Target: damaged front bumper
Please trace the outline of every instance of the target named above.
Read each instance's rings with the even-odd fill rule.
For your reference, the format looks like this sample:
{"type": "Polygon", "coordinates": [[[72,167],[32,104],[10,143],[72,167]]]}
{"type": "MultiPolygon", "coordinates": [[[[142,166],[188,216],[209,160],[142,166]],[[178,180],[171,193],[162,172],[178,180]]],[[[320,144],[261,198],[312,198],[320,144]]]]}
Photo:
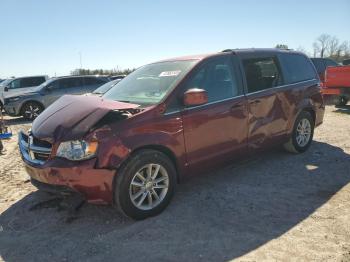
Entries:
{"type": "Polygon", "coordinates": [[[51,148],[50,148],[44,143],[39,143],[35,144],[31,138],[20,132],[19,137],[19,147],[22,158],[25,164],[25,168],[32,180],[34,185],[41,185],[37,188],[47,191],[53,191],[50,189],[55,189],[55,191],[62,191],[62,193],[69,191],[80,193],[88,202],[99,204],[109,204],[113,202],[113,181],[115,174],[115,170],[101,169],[95,168],[96,158],[83,161],[70,161],[65,159],[57,158],[50,159],[51,148]]]}

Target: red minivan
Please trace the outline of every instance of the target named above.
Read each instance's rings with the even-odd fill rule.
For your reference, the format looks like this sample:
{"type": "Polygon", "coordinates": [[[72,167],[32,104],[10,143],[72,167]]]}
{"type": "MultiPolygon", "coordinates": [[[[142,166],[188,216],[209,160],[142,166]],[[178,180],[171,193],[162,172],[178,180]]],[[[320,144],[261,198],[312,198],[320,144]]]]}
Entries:
{"type": "Polygon", "coordinates": [[[287,50],[269,49],[238,49],[212,54],[169,59],[140,67],[101,97],[91,96],[64,96],[45,110],[34,122],[29,133],[20,132],[19,137],[19,148],[27,170],[33,184],[43,190],[82,195],[88,202],[113,204],[126,215],[135,219],[141,219],[159,214],[169,203],[178,182],[190,175],[197,174],[228,163],[239,157],[273,146],[282,145],[291,152],[300,153],[308,149],[312,141],[314,128],[322,123],[324,114],[324,104],[320,91],[320,81],[312,63],[304,54],[287,50]]]}

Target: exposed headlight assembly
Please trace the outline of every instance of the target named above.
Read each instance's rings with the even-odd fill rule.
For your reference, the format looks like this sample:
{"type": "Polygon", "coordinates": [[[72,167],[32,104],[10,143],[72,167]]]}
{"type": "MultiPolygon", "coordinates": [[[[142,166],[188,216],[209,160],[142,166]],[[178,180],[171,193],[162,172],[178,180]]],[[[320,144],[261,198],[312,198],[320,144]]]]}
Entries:
{"type": "Polygon", "coordinates": [[[98,143],[93,141],[94,142],[87,142],[83,140],[75,140],[73,141],[61,142],[57,150],[56,156],[68,159],[69,160],[76,161],[89,159],[95,156],[97,151],[98,143]]]}

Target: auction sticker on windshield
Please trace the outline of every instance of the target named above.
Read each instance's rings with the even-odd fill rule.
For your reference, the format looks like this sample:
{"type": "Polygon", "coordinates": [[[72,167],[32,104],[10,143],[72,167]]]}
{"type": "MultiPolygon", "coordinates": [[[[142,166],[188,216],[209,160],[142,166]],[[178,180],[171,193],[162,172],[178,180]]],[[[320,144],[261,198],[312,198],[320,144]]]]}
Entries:
{"type": "Polygon", "coordinates": [[[165,71],[160,73],[159,76],[160,77],[165,77],[174,76],[178,76],[181,72],[181,70],[178,70],[174,71],[165,71]]]}

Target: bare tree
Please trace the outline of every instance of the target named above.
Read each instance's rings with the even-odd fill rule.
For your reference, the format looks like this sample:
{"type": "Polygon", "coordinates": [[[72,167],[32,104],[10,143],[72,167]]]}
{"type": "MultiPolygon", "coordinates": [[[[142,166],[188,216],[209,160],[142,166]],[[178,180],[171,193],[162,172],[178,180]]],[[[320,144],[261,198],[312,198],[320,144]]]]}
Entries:
{"type": "Polygon", "coordinates": [[[340,47],[338,38],[334,36],[329,38],[328,43],[327,49],[328,53],[327,55],[330,57],[332,57],[337,56],[337,52],[339,54],[340,47]]]}
{"type": "Polygon", "coordinates": [[[321,58],[325,57],[325,54],[329,47],[330,43],[331,36],[327,34],[322,34],[315,40],[317,41],[313,43],[314,51],[314,56],[317,56],[318,53],[321,58]]]}

